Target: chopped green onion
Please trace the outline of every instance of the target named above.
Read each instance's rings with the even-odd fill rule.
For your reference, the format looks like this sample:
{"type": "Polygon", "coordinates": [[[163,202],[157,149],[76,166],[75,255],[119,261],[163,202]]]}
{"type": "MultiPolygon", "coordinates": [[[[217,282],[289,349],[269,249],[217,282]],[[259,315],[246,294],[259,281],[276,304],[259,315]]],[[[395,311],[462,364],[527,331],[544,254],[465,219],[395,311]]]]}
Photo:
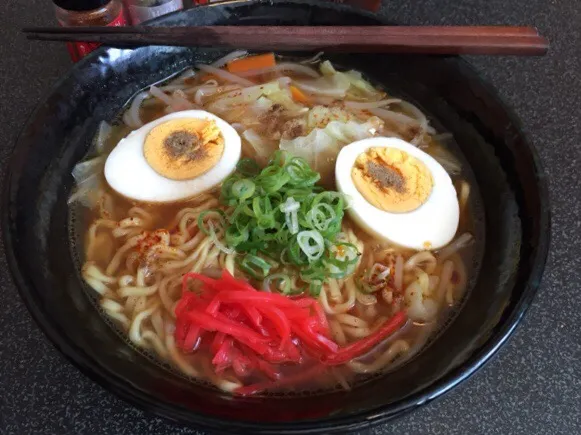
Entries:
{"type": "Polygon", "coordinates": [[[277,273],[270,275],[264,279],[263,284],[263,290],[271,292],[271,283],[276,281],[276,289],[281,293],[285,294],[289,294],[292,289],[292,285],[290,277],[286,274],[282,273],[277,273]]]}
{"type": "Polygon", "coordinates": [[[280,167],[276,166],[268,166],[264,169],[263,169],[256,179],[257,183],[259,183],[263,189],[267,193],[273,193],[279,190],[290,180],[290,176],[280,167]]]}
{"type": "Polygon", "coordinates": [[[339,242],[329,247],[327,257],[322,260],[326,265],[330,276],[336,278],[342,278],[353,273],[359,259],[360,254],[356,246],[350,243],[339,242]]]}
{"type": "Polygon", "coordinates": [[[272,266],[270,263],[258,256],[251,254],[246,254],[238,263],[239,267],[251,276],[256,279],[264,279],[268,274],[272,266]]]}
{"type": "Polygon", "coordinates": [[[250,180],[246,179],[238,180],[232,184],[231,191],[234,196],[240,200],[244,200],[250,198],[254,194],[255,190],[255,184],[250,180]]]}
{"type": "Polygon", "coordinates": [[[237,165],[237,171],[242,175],[246,177],[250,177],[258,175],[260,172],[260,167],[256,161],[252,159],[246,158],[240,160],[237,165]]]}
{"type": "Polygon", "coordinates": [[[286,164],[288,154],[285,152],[280,150],[276,150],[273,154],[269,163],[269,166],[277,166],[282,167],[286,164]]]}
{"type": "Polygon", "coordinates": [[[293,186],[300,187],[311,186],[315,184],[320,178],[320,174],[312,170],[304,159],[296,157],[291,158],[286,167],[286,171],[290,177],[290,182],[293,186]]]}
{"type": "Polygon", "coordinates": [[[319,258],[323,255],[325,248],[325,242],[323,236],[317,231],[311,230],[313,231],[302,231],[297,234],[297,241],[302,251],[306,254],[310,261],[315,260],[319,258]]]}
{"type": "Polygon", "coordinates": [[[298,202],[296,202],[292,196],[291,196],[287,198],[285,202],[280,205],[280,210],[285,213],[295,211],[299,209],[300,205],[298,202]]]}
{"type": "Polygon", "coordinates": [[[315,229],[322,231],[326,231],[330,226],[337,218],[336,212],[329,204],[323,203],[319,203],[312,208],[307,214],[306,217],[307,222],[315,229]]]}
{"type": "Polygon", "coordinates": [[[258,226],[263,229],[270,228],[276,228],[276,223],[275,214],[269,196],[261,197],[255,196],[252,201],[252,209],[256,218],[258,226]]]}
{"type": "Polygon", "coordinates": [[[226,229],[225,236],[225,240],[228,245],[232,246],[236,246],[243,242],[248,241],[249,235],[248,228],[246,227],[239,228],[235,225],[231,225],[226,229]]]}
{"type": "Polygon", "coordinates": [[[312,296],[318,297],[322,288],[323,281],[319,280],[315,280],[310,283],[309,284],[309,291],[312,296]]]}
{"type": "Polygon", "coordinates": [[[294,200],[292,196],[287,198],[287,199],[284,203],[280,205],[280,210],[285,213],[285,222],[291,234],[296,234],[299,230],[299,226],[297,212],[300,207],[300,204],[294,200]]]}
{"type": "Polygon", "coordinates": [[[325,271],[320,265],[316,265],[308,268],[300,272],[300,276],[302,280],[308,283],[315,281],[322,281],[325,277],[325,271]]]}
{"type": "Polygon", "coordinates": [[[214,215],[203,215],[198,222],[202,231],[210,235],[207,221],[211,219],[213,226],[224,232],[225,243],[239,254],[236,259],[240,269],[253,278],[262,280],[269,276],[292,275],[299,280],[299,284],[282,279],[277,288],[284,292],[302,292],[304,282],[312,295],[318,295],[327,276],[343,277],[352,273],[357,264],[358,253],[354,246],[346,244],[339,237],[345,206],[345,197],[338,192],[326,191],[317,184],[321,175],[311,169],[305,159],[289,156],[286,152],[277,151],[273,155],[268,165],[261,169],[252,159],[243,159],[239,163],[236,171],[223,182],[221,190],[221,202],[229,207],[225,217],[219,211],[214,215]],[[347,251],[347,256],[342,256],[343,251],[347,251]]]}

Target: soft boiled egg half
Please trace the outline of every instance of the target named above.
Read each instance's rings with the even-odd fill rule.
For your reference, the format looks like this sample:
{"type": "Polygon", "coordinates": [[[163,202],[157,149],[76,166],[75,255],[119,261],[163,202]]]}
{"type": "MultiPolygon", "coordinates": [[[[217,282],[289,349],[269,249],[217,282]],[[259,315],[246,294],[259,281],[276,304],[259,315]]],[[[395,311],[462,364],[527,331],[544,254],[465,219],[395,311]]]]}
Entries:
{"type": "Polygon", "coordinates": [[[459,206],[456,192],[449,175],[433,157],[405,141],[396,138],[376,137],[355,142],[345,147],[340,151],[336,163],[336,180],[338,190],[348,196],[350,203],[349,213],[352,219],[366,231],[372,235],[403,247],[419,250],[437,249],[449,243],[456,233],[459,221],[459,206]]]}
{"type": "Polygon", "coordinates": [[[187,110],[165,116],[147,124],[132,132],[118,143],[109,156],[105,165],[105,178],[111,187],[123,196],[134,200],[148,202],[172,202],[187,199],[211,189],[219,184],[234,171],[240,158],[241,148],[240,136],[227,122],[217,116],[202,110],[187,110]]]}
{"type": "Polygon", "coordinates": [[[134,200],[146,202],[172,202],[187,199],[211,189],[219,184],[234,171],[241,154],[241,140],[237,132],[224,120],[208,112],[199,110],[189,110],[170,114],[147,124],[132,132],[119,142],[107,158],[104,171],[105,177],[110,186],[121,195],[134,200]]]}

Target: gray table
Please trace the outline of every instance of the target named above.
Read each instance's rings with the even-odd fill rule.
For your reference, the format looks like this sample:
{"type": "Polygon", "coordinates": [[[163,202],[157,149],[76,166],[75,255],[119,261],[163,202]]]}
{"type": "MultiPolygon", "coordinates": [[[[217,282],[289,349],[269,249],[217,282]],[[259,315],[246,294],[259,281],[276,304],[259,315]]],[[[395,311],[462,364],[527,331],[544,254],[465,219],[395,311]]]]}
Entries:
{"type": "MultiPolygon", "coordinates": [[[[541,289],[524,322],[495,359],[468,381],[442,398],[388,425],[378,427],[368,433],[427,434],[517,434],[581,434],[581,121],[581,3],[576,0],[393,0],[381,10],[395,21],[410,24],[509,24],[528,23],[536,26],[552,41],[550,56],[537,59],[511,58],[475,58],[471,60],[516,111],[537,147],[549,179],[553,214],[552,247],[541,289]]],[[[138,433],[173,434],[188,433],[187,429],[146,414],[121,401],[87,379],[58,353],[36,326],[22,303],[12,282],[2,253],[0,259],[0,433],[105,434],[138,433]]],[[[0,8],[0,156],[3,168],[19,129],[41,96],[70,65],[66,50],[62,46],[28,42],[16,32],[21,26],[53,25],[53,16],[49,0],[6,0],[0,8]]]]}

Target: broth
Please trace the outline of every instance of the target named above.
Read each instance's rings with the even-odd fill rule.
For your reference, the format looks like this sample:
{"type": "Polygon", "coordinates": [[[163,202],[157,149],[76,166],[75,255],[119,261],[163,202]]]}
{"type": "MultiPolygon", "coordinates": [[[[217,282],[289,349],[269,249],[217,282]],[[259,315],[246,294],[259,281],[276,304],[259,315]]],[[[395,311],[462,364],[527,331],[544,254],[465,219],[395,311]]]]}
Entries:
{"type": "MultiPolygon", "coordinates": [[[[338,99],[312,93],[304,106],[276,95],[272,97],[276,102],[258,116],[248,108],[265,96],[224,108],[219,104],[225,99],[238,97],[249,87],[239,86],[218,75],[185,73],[151,91],[137,108],[131,102],[116,125],[98,140],[98,161],[90,168],[91,183],[79,182],[80,189],[72,196],[73,215],[80,219],[75,230],[84,241],[82,276],[98,296],[99,305],[134,345],[176,368],[190,379],[210,383],[226,391],[241,394],[284,394],[311,393],[339,387],[349,389],[356,383],[384,373],[416,355],[452,316],[476,276],[483,247],[482,211],[469,169],[454,149],[435,133],[419,110],[407,102],[367,110],[375,103],[389,97],[379,89],[368,95],[359,90],[338,99]],[[305,340],[294,334],[291,342],[301,351],[300,361],[269,362],[268,370],[276,370],[276,376],[269,376],[266,369],[253,362],[259,351],[248,350],[249,343],[235,343],[229,362],[222,367],[217,363],[217,333],[210,328],[186,349],[187,337],[180,338],[176,312],[185,291],[199,295],[203,288],[195,279],[188,281],[187,274],[193,272],[219,279],[223,270],[227,270],[237,279],[249,282],[256,289],[276,292],[285,286],[252,276],[240,266],[243,253],[223,244],[224,232],[202,232],[203,211],[219,209],[232,214],[232,209],[221,200],[220,187],[175,203],[151,203],[137,202],[119,195],[104,180],[102,165],[118,140],[140,126],[172,112],[199,107],[219,115],[243,132],[242,157],[254,159],[263,168],[281,143],[308,135],[309,128],[299,131],[288,123],[309,116],[320,107],[325,119],[310,129],[325,128],[331,122],[370,124],[370,135],[402,137],[438,159],[450,175],[459,195],[460,217],[455,239],[451,244],[435,252],[402,248],[370,235],[348,216],[342,217],[339,233],[326,243],[357,247],[358,259],[350,273],[335,278],[328,274],[317,286],[303,278],[304,269],[273,262],[268,270],[288,279],[291,299],[312,298],[324,311],[332,345],[342,349],[373,336],[401,311],[409,319],[395,331],[356,357],[342,364],[324,365],[318,353],[303,348],[305,340]],[[281,121],[273,108],[286,103],[287,117],[281,121]],[[262,135],[260,148],[248,133],[249,129],[262,135]],[[156,98],[160,91],[166,97],[156,98]]],[[[289,83],[304,79],[301,66],[290,71],[275,70],[253,75],[254,87],[279,81],[289,83]]],[[[322,167],[317,185],[332,188],[335,183],[335,172],[322,167]]],[[[231,315],[243,325],[252,326],[251,313],[231,315]]],[[[265,328],[277,323],[261,318],[265,328]]],[[[323,72],[326,64],[317,64],[323,72]]]]}

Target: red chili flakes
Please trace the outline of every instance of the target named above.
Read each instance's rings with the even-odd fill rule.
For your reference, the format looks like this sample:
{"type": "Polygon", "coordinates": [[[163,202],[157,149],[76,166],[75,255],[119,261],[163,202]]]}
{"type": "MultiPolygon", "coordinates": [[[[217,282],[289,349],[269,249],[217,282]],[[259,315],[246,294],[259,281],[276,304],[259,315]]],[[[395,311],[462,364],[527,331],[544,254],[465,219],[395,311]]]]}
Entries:
{"type": "Polygon", "coordinates": [[[162,235],[168,234],[167,230],[162,229],[151,232],[147,231],[143,231],[144,237],[138,243],[136,248],[139,255],[142,259],[152,246],[159,244],[162,240],[162,235]]]}

